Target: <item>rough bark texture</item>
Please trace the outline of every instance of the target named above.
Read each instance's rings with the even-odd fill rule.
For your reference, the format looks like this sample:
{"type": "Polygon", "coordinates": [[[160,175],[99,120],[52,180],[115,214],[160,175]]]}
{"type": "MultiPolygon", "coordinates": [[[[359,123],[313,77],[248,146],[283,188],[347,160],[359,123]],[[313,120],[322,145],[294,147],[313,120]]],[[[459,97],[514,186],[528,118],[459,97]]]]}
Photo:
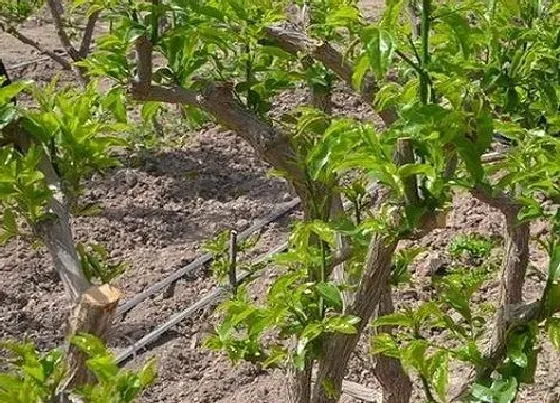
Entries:
{"type": "Polygon", "coordinates": [[[343,380],[346,370],[347,363],[358,342],[360,335],[374,313],[381,297],[381,292],[389,277],[391,260],[397,243],[394,239],[388,238],[381,234],[375,234],[371,239],[365,270],[356,294],[355,301],[346,313],[362,318],[357,327],[357,333],[352,335],[335,334],[329,338],[325,344],[317,375],[317,381],[314,387],[312,403],[336,403],[340,395],[343,380]],[[330,392],[332,390],[340,392],[334,396],[330,392]],[[322,386],[328,384],[328,389],[322,386]]]}
{"type": "Polygon", "coordinates": [[[90,49],[93,37],[93,33],[98,20],[100,15],[100,11],[96,11],[89,15],[85,30],[83,34],[82,39],[78,53],[80,59],[84,59],[88,56],[90,49]]]}
{"type": "Polygon", "coordinates": [[[70,216],[68,208],[66,204],[60,181],[51,164],[45,156],[39,167],[45,178],[47,184],[53,193],[51,201],[46,212],[53,214],[54,218],[48,219],[36,224],[34,229],[43,241],[49,252],[52,258],[55,270],[57,271],[61,279],[68,298],[72,303],[76,303],[79,299],[81,294],[85,292],[91,285],[83,273],[75,245],[70,224],[70,216]]]}
{"type": "Polygon", "coordinates": [[[191,105],[202,109],[210,114],[225,127],[234,131],[248,142],[261,157],[265,161],[277,169],[285,172],[292,182],[296,191],[302,200],[304,211],[307,211],[306,204],[310,198],[307,194],[307,180],[287,135],[258,118],[255,114],[245,108],[234,96],[231,84],[216,82],[207,83],[201,91],[196,91],[179,87],[165,87],[151,84],[152,58],[152,45],[145,37],[141,37],[136,41],[137,65],[138,75],[131,88],[131,93],[134,98],[141,101],[156,101],[191,105]]]}
{"type": "Polygon", "coordinates": [[[523,305],[523,289],[529,256],[529,248],[530,230],[529,223],[517,223],[517,217],[521,207],[513,201],[511,197],[504,193],[490,194],[486,188],[476,187],[472,192],[475,197],[494,208],[498,209],[504,214],[506,223],[504,234],[504,246],[505,252],[502,264],[500,295],[500,305],[497,311],[489,350],[485,355],[485,366],[474,372],[463,388],[458,398],[463,398],[471,385],[473,379],[488,379],[494,369],[505,357],[508,331],[514,327],[526,323],[537,318],[539,314],[539,303],[523,305]]]}
{"type": "Polygon", "coordinates": [[[505,244],[504,247],[505,251],[504,260],[502,264],[503,272],[502,274],[501,301],[502,306],[521,303],[522,301],[522,292],[525,280],[525,276],[529,258],[529,245],[530,229],[528,223],[517,223],[518,208],[506,212],[506,227],[504,240],[505,244]]]}
{"type": "MultiPolygon", "coordinates": [[[[412,383],[398,360],[384,355],[378,355],[373,358],[375,365],[375,375],[383,389],[382,398],[382,403],[405,403],[409,402],[412,394],[412,383]]],[[[390,314],[394,312],[391,287],[387,285],[382,295],[379,305],[378,312],[378,316],[390,314]]],[[[392,328],[387,326],[378,328],[378,333],[391,333],[392,328]]]]}
{"type": "MultiPolygon", "coordinates": [[[[99,17],[100,12],[95,12],[89,15],[79,48],[78,50],[72,43],[71,38],[66,29],[63,16],[64,12],[64,8],[61,0],[47,0],[47,4],[51,13],[58,37],[62,46],[72,61],[76,62],[85,59],[89,52],[92,40],[94,29],[99,17]]],[[[76,66],[70,64],[71,69],[75,72],[81,83],[85,85],[89,80],[86,69],[82,67],[76,66]]]]}
{"type": "Polygon", "coordinates": [[[60,0],[47,0],[47,4],[50,10],[57,33],[63,47],[72,60],[79,60],[79,53],[73,46],[70,38],[65,29],[62,15],[64,11],[64,9],[60,0]]]}
{"type": "MultiPolygon", "coordinates": [[[[353,68],[345,59],[343,54],[336,50],[330,43],[326,42],[321,43],[309,37],[304,32],[298,32],[285,26],[279,25],[274,25],[266,28],[265,31],[269,39],[273,40],[280,48],[289,53],[306,55],[321,63],[331,70],[351,87],[353,87],[353,68]]],[[[373,103],[375,97],[378,89],[372,76],[368,75],[364,80],[361,87],[358,92],[362,99],[369,104],[373,103]]],[[[391,109],[377,112],[387,126],[393,123],[397,117],[395,111],[391,109]]]]}
{"type": "MultiPolygon", "coordinates": [[[[120,296],[119,291],[115,288],[106,284],[101,286],[92,286],[82,295],[79,303],[75,308],[71,316],[70,321],[69,336],[82,333],[92,334],[104,341],[106,333],[112,322],[120,296]]],[[[92,380],[92,376],[86,368],[85,362],[86,358],[75,346],[70,346],[68,358],[70,370],[72,377],[69,383],[70,389],[87,383],[92,380]]]]}
{"type": "Polygon", "coordinates": [[[286,386],[287,388],[287,403],[309,403],[311,397],[312,375],[312,363],[306,363],[305,367],[301,372],[292,367],[288,367],[287,382],[286,386]]]}
{"type": "Polygon", "coordinates": [[[517,214],[520,208],[515,208],[505,211],[506,225],[504,237],[504,246],[505,252],[502,264],[500,295],[500,305],[496,315],[496,321],[492,337],[490,349],[492,356],[504,357],[507,340],[507,336],[508,330],[511,326],[509,310],[513,307],[517,306],[523,302],[523,288],[529,256],[529,248],[530,228],[528,223],[517,224],[517,214]]]}

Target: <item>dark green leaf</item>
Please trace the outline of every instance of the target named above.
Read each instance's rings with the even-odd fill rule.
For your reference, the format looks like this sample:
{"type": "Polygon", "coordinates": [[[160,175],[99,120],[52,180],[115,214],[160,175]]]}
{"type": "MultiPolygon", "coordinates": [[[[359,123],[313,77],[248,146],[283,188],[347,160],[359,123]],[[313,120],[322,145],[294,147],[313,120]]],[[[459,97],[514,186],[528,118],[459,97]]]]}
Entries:
{"type": "Polygon", "coordinates": [[[325,303],[329,306],[337,310],[342,310],[343,306],[343,302],[342,295],[339,289],[336,285],[329,283],[320,283],[315,286],[320,295],[324,298],[325,303]]]}

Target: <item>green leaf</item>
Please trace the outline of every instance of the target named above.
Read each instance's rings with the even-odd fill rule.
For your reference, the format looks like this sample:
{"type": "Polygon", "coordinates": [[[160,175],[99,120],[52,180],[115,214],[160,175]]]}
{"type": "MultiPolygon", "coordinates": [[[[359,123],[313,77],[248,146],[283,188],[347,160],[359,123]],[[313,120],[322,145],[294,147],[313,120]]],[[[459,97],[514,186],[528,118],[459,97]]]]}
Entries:
{"type": "Polygon", "coordinates": [[[549,261],[548,280],[553,282],[560,281],[560,243],[553,248],[549,261]]]}
{"type": "Polygon", "coordinates": [[[387,0],[385,3],[385,9],[381,18],[380,25],[384,28],[388,30],[396,30],[399,25],[399,18],[401,14],[403,8],[406,3],[406,0],[387,0]]]}
{"type": "Polygon", "coordinates": [[[455,145],[459,154],[461,158],[464,162],[467,170],[472,177],[475,183],[481,182],[484,176],[484,170],[482,166],[481,158],[481,154],[477,152],[475,146],[471,142],[464,139],[456,139],[455,145]]]}
{"type": "Polygon", "coordinates": [[[4,87],[0,87],[0,106],[11,102],[11,99],[18,95],[22,91],[31,85],[31,81],[16,81],[4,87]]]}
{"type": "Polygon", "coordinates": [[[17,228],[17,224],[15,214],[12,209],[7,208],[3,210],[2,223],[2,227],[8,234],[12,236],[17,234],[18,229],[17,228]]]}
{"type": "Polygon", "coordinates": [[[545,313],[547,316],[551,316],[560,310],[560,284],[552,284],[548,289],[546,297],[545,306],[546,310],[545,313]]]}
{"type": "Polygon", "coordinates": [[[360,56],[355,64],[352,77],[352,84],[353,88],[357,90],[361,90],[363,81],[365,76],[370,68],[369,60],[368,55],[365,53],[360,56]]]}
{"type": "Polygon", "coordinates": [[[361,319],[357,316],[345,315],[334,316],[328,317],[324,319],[324,325],[325,331],[332,332],[336,332],[346,334],[356,334],[357,330],[355,325],[359,323],[361,319]]]}
{"type": "Polygon", "coordinates": [[[380,80],[387,72],[390,66],[395,48],[395,40],[389,32],[375,27],[370,27],[364,31],[362,39],[366,45],[366,49],[371,69],[380,80]]]}
{"type": "Polygon", "coordinates": [[[518,383],[515,377],[503,380],[497,380],[493,381],[491,387],[487,387],[480,384],[473,385],[472,392],[472,397],[478,401],[492,403],[510,403],[514,401],[517,394],[518,383]]]}
{"type": "Polygon", "coordinates": [[[144,366],[138,374],[138,378],[140,382],[140,385],[142,389],[148,386],[153,383],[157,375],[155,359],[150,359],[144,366]]]}
{"type": "Polygon", "coordinates": [[[301,354],[304,350],[308,343],[313,340],[320,335],[324,331],[323,323],[319,322],[313,322],[306,325],[304,329],[299,338],[298,343],[296,349],[296,354],[301,354]]]}
{"type": "Polygon", "coordinates": [[[7,126],[10,122],[14,120],[17,115],[17,112],[15,108],[7,105],[3,106],[0,105],[0,129],[1,129],[7,126]]]}
{"type": "Polygon", "coordinates": [[[518,333],[513,333],[510,337],[508,341],[507,350],[507,355],[509,359],[519,367],[524,368],[526,367],[528,362],[527,358],[527,354],[525,354],[525,344],[527,343],[528,337],[526,333],[516,334],[518,333]]]}
{"type": "Polygon", "coordinates": [[[429,371],[431,375],[431,382],[433,386],[435,391],[442,401],[446,401],[446,394],[448,382],[448,352],[442,350],[437,352],[432,356],[430,360],[429,371]]]}
{"type": "Polygon", "coordinates": [[[98,381],[103,382],[109,382],[115,378],[119,372],[119,368],[114,359],[111,355],[105,354],[107,355],[101,355],[91,358],[86,361],[86,365],[92,372],[95,376],[98,381]]]}
{"type": "Polygon", "coordinates": [[[426,372],[425,363],[426,365],[426,351],[428,347],[427,341],[423,340],[414,340],[409,343],[401,354],[402,363],[415,369],[420,373],[425,376],[429,376],[426,372]]]}
{"type": "Polygon", "coordinates": [[[470,322],[472,318],[471,310],[469,302],[470,295],[466,295],[460,288],[456,287],[452,287],[448,286],[442,292],[441,296],[445,302],[455,309],[465,319],[470,322]]]}
{"type": "Polygon", "coordinates": [[[558,351],[560,351],[560,318],[552,317],[547,319],[546,324],[546,331],[549,339],[558,351]]]}
{"type": "Polygon", "coordinates": [[[418,325],[422,325],[429,317],[433,316],[438,318],[442,317],[443,314],[438,306],[435,302],[431,301],[422,304],[417,310],[414,314],[414,320],[418,325]]]}
{"type": "Polygon", "coordinates": [[[402,179],[406,178],[410,176],[423,174],[430,178],[435,177],[435,171],[433,166],[426,164],[407,164],[400,166],[397,173],[402,179]]]}
{"type": "Polygon", "coordinates": [[[311,232],[315,234],[323,241],[330,245],[334,245],[335,237],[335,231],[329,225],[329,223],[319,220],[314,220],[314,221],[307,223],[308,228],[311,232]]]}
{"type": "Polygon", "coordinates": [[[90,356],[105,355],[107,351],[106,347],[100,339],[93,335],[84,333],[73,335],[70,342],[77,347],[83,352],[90,356]]]}
{"type": "Polygon", "coordinates": [[[380,334],[376,335],[371,338],[370,347],[371,354],[383,354],[390,357],[399,358],[400,356],[400,350],[398,345],[394,338],[390,335],[385,333],[380,334]]]}
{"type": "Polygon", "coordinates": [[[335,285],[331,283],[317,283],[315,287],[319,293],[324,299],[325,303],[329,306],[337,310],[342,310],[343,306],[343,301],[341,292],[339,288],[335,285]]]}
{"type": "Polygon", "coordinates": [[[359,25],[361,22],[361,17],[360,10],[355,6],[345,5],[340,7],[333,12],[330,12],[327,17],[324,24],[335,27],[350,27],[354,25],[359,25]]]}

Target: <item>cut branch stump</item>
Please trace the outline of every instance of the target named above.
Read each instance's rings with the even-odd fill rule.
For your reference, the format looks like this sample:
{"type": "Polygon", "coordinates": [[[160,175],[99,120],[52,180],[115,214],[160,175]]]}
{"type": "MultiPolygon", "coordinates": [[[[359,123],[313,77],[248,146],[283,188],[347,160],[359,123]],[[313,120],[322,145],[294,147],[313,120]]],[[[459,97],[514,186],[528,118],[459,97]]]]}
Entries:
{"type": "MultiPolygon", "coordinates": [[[[99,286],[91,286],[81,297],[79,303],[74,310],[70,319],[68,335],[72,337],[73,335],[85,333],[94,335],[105,342],[107,332],[115,315],[116,310],[120,296],[119,290],[112,286],[106,284],[99,286]]],[[[69,357],[70,372],[73,376],[68,385],[72,388],[86,384],[92,380],[92,376],[86,368],[86,357],[76,346],[70,345],[68,357],[69,357]]]]}

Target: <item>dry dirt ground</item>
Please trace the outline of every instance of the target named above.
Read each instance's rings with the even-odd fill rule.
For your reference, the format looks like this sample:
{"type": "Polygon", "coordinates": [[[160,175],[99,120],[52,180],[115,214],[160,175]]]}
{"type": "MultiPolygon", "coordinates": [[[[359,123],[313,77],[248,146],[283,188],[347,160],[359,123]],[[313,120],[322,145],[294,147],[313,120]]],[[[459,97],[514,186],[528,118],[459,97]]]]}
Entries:
{"type": "MultiPolygon", "coordinates": [[[[211,125],[199,130],[186,132],[183,128],[175,127],[176,134],[187,139],[181,147],[165,147],[143,153],[136,158],[123,158],[121,167],[103,175],[95,175],[86,181],[83,202],[98,203],[102,210],[96,216],[76,218],[72,223],[76,239],[83,242],[98,242],[106,245],[113,259],[126,261],[130,267],[118,282],[124,298],[129,298],[172,271],[199,256],[201,243],[221,229],[232,228],[243,229],[293,197],[283,181],[268,175],[269,168],[257,159],[252,149],[234,134],[211,125]]],[[[244,364],[233,367],[223,355],[210,352],[201,346],[201,341],[211,328],[212,316],[207,312],[178,325],[127,363],[131,368],[150,357],[157,357],[158,380],[142,397],[141,402],[243,403],[248,402],[285,402],[283,374],[244,364]]],[[[61,285],[45,251],[20,241],[13,241],[0,249],[0,338],[33,339],[41,350],[61,344],[66,309],[61,285]]],[[[446,228],[426,237],[420,244],[427,249],[414,265],[415,285],[398,291],[397,305],[415,304],[429,293],[430,270],[441,261],[445,261],[445,248],[456,234],[477,232],[500,240],[503,222],[500,214],[464,195],[457,195],[446,228]]],[[[136,340],[172,315],[201,298],[215,285],[206,269],[178,282],[175,288],[141,303],[124,317],[116,320],[109,341],[110,346],[118,350],[136,340]]],[[[559,380],[558,355],[546,344],[541,352],[535,385],[523,391],[518,401],[532,402],[543,401],[551,397],[549,392],[559,380]]],[[[350,364],[347,378],[373,388],[378,388],[367,351],[367,341],[365,337],[350,364]]],[[[9,69],[20,63],[40,57],[36,52],[4,34],[0,34],[0,55],[9,69]]],[[[286,239],[289,220],[298,216],[297,211],[292,216],[270,225],[264,230],[255,253],[262,253],[286,239]]],[[[533,247],[530,272],[526,288],[527,300],[533,300],[542,286],[546,260],[541,252],[533,247]]],[[[56,63],[44,62],[11,70],[13,77],[48,82],[58,70],[56,63]]],[[[336,96],[337,112],[367,119],[369,108],[341,90],[336,96]]],[[[58,41],[50,24],[26,23],[22,31],[56,49],[58,41]]],[[[281,99],[276,107],[281,110],[305,100],[305,93],[297,92],[281,99]]],[[[478,297],[482,301],[495,299],[496,281],[487,285],[478,297]]],[[[263,291],[274,276],[272,271],[259,285],[263,291]]],[[[464,372],[459,369],[453,375],[453,384],[459,383],[464,372]]],[[[379,2],[364,2],[374,13],[379,7],[379,2]]],[[[425,401],[423,394],[416,392],[414,401],[425,401]]],[[[356,401],[344,396],[346,402],[356,401]]]]}

